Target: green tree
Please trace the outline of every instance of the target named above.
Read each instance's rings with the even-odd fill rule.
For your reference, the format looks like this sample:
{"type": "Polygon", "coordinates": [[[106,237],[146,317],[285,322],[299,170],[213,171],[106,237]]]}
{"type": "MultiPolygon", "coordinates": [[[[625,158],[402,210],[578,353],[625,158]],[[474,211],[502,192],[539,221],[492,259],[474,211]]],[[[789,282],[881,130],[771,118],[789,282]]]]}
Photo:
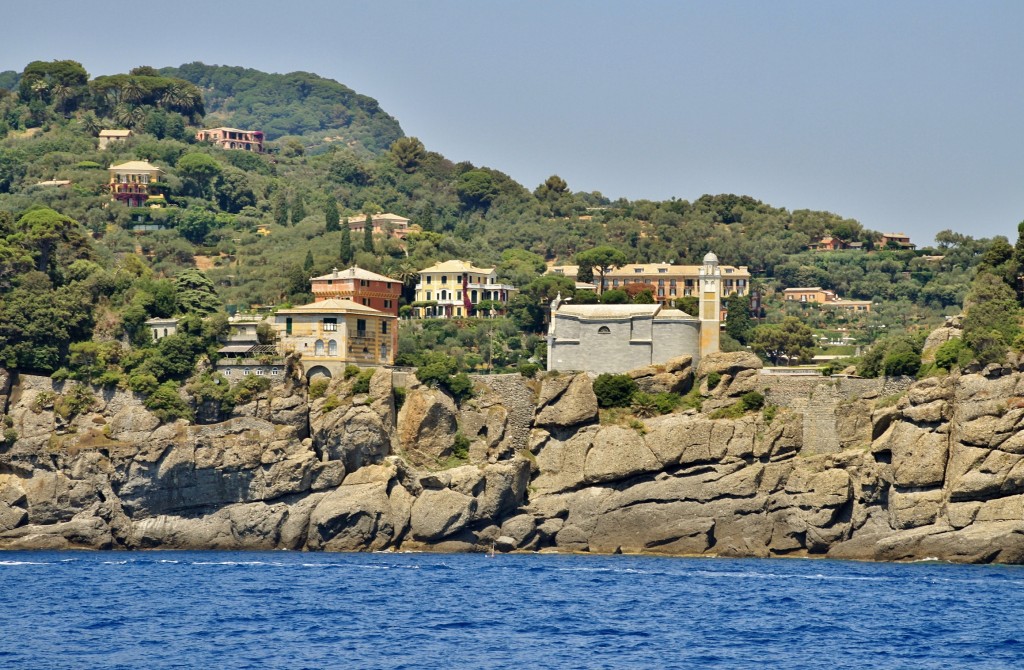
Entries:
{"type": "Polygon", "coordinates": [[[469,170],[461,175],[456,185],[456,192],[462,204],[464,209],[487,209],[498,195],[499,190],[491,173],[485,170],[469,170]]]}
{"type": "Polygon", "coordinates": [[[781,358],[785,358],[791,362],[795,359],[801,361],[810,359],[814,345],[814,338],[813,331],[796,317],[786,317],[781,324],[766,324],[755,327],[751,332],[750,345],[753,350],[763,355],[777,365],[781,358]]]}
{"type": "Polygon", "coordinates": [[[308,275],[313,271],[314,267],[314,258],[312,252],[312,250],[308,250],[303,264],[303,271],[308,275]]]}
{"type": "Polygon", "coordinates": [[[367,213],[363,231],[363,250],[370,253],[374,252],[373,237],[373,224],[371,215],[367,213]]]}
{"type": "Polygon", "coordinates": [[[216,223],[216,217],[215,213],[209,210],[194,208],[186,210],[178,219],[177,229],[180,234],[194,244],[203,244],[207,235],[216,223]]]}
{"type": "Polygon", "coordinates": [[[210,314],[221,308],[222,304],[216,293],[213,283],[200,271],[196,269],[186,269],[175,278],[177,308],[183,313],[210,314]]]}
{"type": "Polygon", "coordinates": [[[750,313],[750,296],[740,296],[734,293],[725,299],[727,310],[727,316],[725,326],[726,333],[742,344],[746,344],[751,330],[755,325],[750,313]]]}
{"type": "Polygon", "coordinates": [[[293,199],[291,207],[291,221],[294,226],[299,223],[306,217],[306,213],[304,199],[301,193],[297,193],[293,199]]]}
{"type": "Polygon", "coordinates": [[[603,293],[605,288],[605,276],[608,271],[626,264],[627,260],[623,252],[611,246],[599,246],[576,255],[576,262],[582,270],[585,266],[598,274],[598,294],[603,293]]]}
{"type": "Polygon", "coordinates": [[[1020,310],[1014,291],[998,276],[987,271],[981,271],[975,278],[965,300],[965,315],[963,323],[963,340],[974,353],[982,364],[1004,360],[1009,343],[1013,343],[1020,334],[1020,310]]]}
{"type": "Polygon", "coordinates": [[[593,383],[593,389],[598,401],[599,406],[604,408],[629,406],[632,397],[638,390],[637,384],[629,375],[604,373],[597,376],[593,383]]]}
{"type": "Polygon", "coordinates": [[[76,221],[49,208],[39,207],[28,211],[19,219],[17,227],[21,237],[21,243],[32,252],[36,259],[36,269],[43,272],[51,271],[52,256],[60,243],[74,241],[79,244],[83,243],[84,238],[76,221]]]}
{"type": "Polygon", "coordinates": [[[349,265],[352,261],[354,253],[351,236],[351,230],[349,222],[346,220],[341,227],[341,236],[339,256],[341,261],[344,265],[349,265]]]}
{"type": "Polygon", "coordinates": [[[218,162],[212,157],[204,153],[194,152],[183,155],[177,162],[176,167],[179,174],[185,181],[191,193],[200,197],[206,197],[212,195],[212,186],[214,181],[221,173],[221,168],[218,162]]]}
{"type": "Polygon", "coordinates": [[[276,223],[281,226],[287,226],[289,218],[288,215],[288,205],[287,198],[284,192],[280,190],[274,196],[273,208],[274,218],[276,223]]]}
{"type": "Polygon", "coordinates": [[[415,137],[406,137],[397,139],[391,146],[389,152],[392,159],[396,166],[404,172],[411,173],[415,172],[426,155],[425,147],[421,141],[415,137]]]}
{"type": "Polygon", "coordinates": [[[325,205],[325,222],[326,220],[325,232],[332,232],[340,230],[340,217],[337,205],[337,199],[332,195],[328,195],[325,205]]]}

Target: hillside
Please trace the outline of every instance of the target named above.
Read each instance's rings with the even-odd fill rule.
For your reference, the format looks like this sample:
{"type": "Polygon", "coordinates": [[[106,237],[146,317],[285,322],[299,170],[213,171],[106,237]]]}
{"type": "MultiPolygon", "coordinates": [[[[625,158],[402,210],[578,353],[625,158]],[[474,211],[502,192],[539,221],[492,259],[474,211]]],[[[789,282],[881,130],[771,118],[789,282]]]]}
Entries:
{"type": "MultiPolygon", "coordinates": [[[[866,345],[883,333],[915,335],[905,345],[920,352],[924,332],[960,310],[979,266],[1014,296],[1022,256],[1005,239],[981,240],[945,230],[936,249],[872,250],[881,238],[852,219],[828,212],[775,207],[745,195],[705,195],[693,201],[612,200],[599,193],[575,191],[556,174],[531,190],[495,169],[447,159],[416,138],[403,138],[399,125],[373,99],[310,73],[269,74],[243,68],[192,64],[159,70],[144,65],[125,74],[91,78],[74,60],[30,63],[21,73],[0,73],[0,116],[0,291],[0,365],[48,373],[69,365],[73,342],[129,342],[146,347],[138,327],[147,317],[191,314],[204,318],[221,310],[308,301],[308,278],[351,263],[411,282],[418,270],[440,260],[459,258],[498,268],[500,276],[522,289],[501,325],[481,330],[476,323],[408,326],[400,343],[408,355],[427,347],[451,352],[461,367],[473,368],[493,345],[507,365],[542,357],[543,307],[557,291],[574,294],[572,281],[540,276],[548,263],[571,263],[579,253],[601,245],[613,245],[627,262],[695,263],[712,250],[727,264],[749,266],[761,293],[768,297],[767,326],[795,315],[822,334],[849,328],[866,345]],[[145,159],[163,171],[158,185],[165,208],[129,208],[109,201],[106,165],[145,159]],[[869,315],[851,316],[802,311],[771,296],[790,286],[821,286],[877,305],[869,315]],[[341,218],[382,211],[407,216],[419,231],[406,239],[355,239],[345,248],[341,227],[327,222],[335,209],[341,218]],[[195,142],[196,129],[223,124],[261,127],[273,140],[264,156],[195,142]],[[861,242],[868,251],[810,252],[807,246],[828,233],[861,242]],[[131,128],[134,136],[100,151],[96,137],[102,128],[131,128]]],[[[189,355],[196,358],[215,341],[216,328],[197,325],[189,355]]],[[[147,371],[159,382],[183,381],[186,376],[172,366],[147,371]]],[[[1020,327],[996,319],[1003,347],[1012,344],[1020,327]]],[[[103,363],[129,376],[139,362],[111,357],[103,363]]],[[[736,346],[754,341],[748,324],[731,332],[736,346]]],[[[981,296],[1006,303],[1001,290],[981,296]]]]}

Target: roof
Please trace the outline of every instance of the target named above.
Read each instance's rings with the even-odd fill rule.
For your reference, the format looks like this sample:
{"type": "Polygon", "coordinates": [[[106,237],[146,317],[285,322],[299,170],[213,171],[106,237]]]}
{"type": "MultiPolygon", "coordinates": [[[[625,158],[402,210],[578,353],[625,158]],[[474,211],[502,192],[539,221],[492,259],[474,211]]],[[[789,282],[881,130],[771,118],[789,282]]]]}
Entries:
{"type": "MultiPolygon", "coordinates": [[[[391,213],[379,213],[371,216],[372,221],[376,222],[380,221],[401,224],[409,223],[410,219],[391,213]]],[[[348,217],[348,223],[364,223],[366,219],[366,215],[356,215],[348,217]]]]}
{"type": "Polygon", "coordinates": [[[355,313],[371,315],[389,318],[398,318],[392,315],[358,303],[348,299],[334,298],[286,309],[278,310],[277,314],[307,314],[330,313],[355,313]]]}
{"type": "Polygon", "coordinates": [[[488,274],[494,271],[494,268],[480,268],[473,266],[471,262],[453,259],[436,264],[433,266],[420,270],[420,274],[428,272],[467,272],[488,274]]]}
{"type": "Polygon", "coordinates": [[[367,280],[391,282],[392,283],[400,283],[399,280],[372,272],[358,267],[358,265],[344,270],[334,269],[333,273],[311,278],[311,281],[353,278],[367,280]]]}
{"type": "Polygon", "coordinates": [[[163,318],[157,317],[148,319],[144,322],[146,325],[169,324],[177,324],[178,320],[176,317],[163,318]]]}
{"type": "Polygon", "coordinates": [[[130,161],[116,165],[111,165],[109,169],[112,170],[135,171],[151,171],[164,172],[161,168],[155,166],[146,161],[130,161]]]}
{"type": "Polygon", "coordinates": [[[71,180],[61,180],[53,179],[39,182],[34,185],[37,186],[65,186],[71,184],[71,180]]]}
{"type": "Polygon", "coordinates": [[[127,137],[132,135],[132,131],[129,129],[107,129],[99,131],[99,137],[127,137]]]}
{"type": "Polygon", "coordinates": [[[882,236],[887,237],[906,237],[910,237],[904,233],[900,232],[890,232],[888,233],[882,233],[882,236]]]}
{"type": "Polygon", "coordinates": [[[800,287],[788,288],[784,289],[784,292],[802,292],[823,291],[822,287],[819,286],[815,287],[800,287]]]}
{"type": "Polygon", "coordinates": [[[639,316],[655,316],[663,306],[659,304],[605,304],[583,305],[568,305],[562,304],[555,314],[587,319],[618,319],[639,316]]]}
{"type": "Polygon", "coordinates": [[[218,349],[218,353],[224,354],[239,353],[247,353],[257,345],[250,343],[246,344],[234,345],[228,345],[218,349]]]}
{"type": "MultiPolygon", "coordinates": [[[[678,265],[667,263],[631,263],[614,269],[606,273],[606,277],[622,279],[625,275],[641,277],[648,275],[681,275],[698,276],[703,266],[697,265],[678,265]]],[[[729,274],[750,275],[746,266],[719,265],[719,269],[723,275],[729,274]]]]}
{"type": "Polygon", "coordinates": [[[255,130],[248,130],[229,127],[218,127],[212,128],[203,129],[199,132],[204,132],[215,131],[215,130],[232,132],[247,133],[259,133],[263,131],[255,130]]]}
{"type": "Polygon", "coordinates": [[[694,319],[697,318],[681,310],[672,308],[662,309],[656,316],[657,319],[694,319]]]}

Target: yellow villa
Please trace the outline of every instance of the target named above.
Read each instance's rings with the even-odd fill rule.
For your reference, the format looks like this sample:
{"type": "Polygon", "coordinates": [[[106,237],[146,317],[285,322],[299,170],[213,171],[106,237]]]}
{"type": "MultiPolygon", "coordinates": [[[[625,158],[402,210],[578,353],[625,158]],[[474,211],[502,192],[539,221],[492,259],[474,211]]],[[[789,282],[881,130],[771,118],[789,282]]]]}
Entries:
{"type": "Polygon", "coordinates": [[[308,377],[324,376],[331,377],[341,374],[346,365],[352,364],[364,366],[393,365],[398,342],[397,317],[346,299],[333,298],[292,308],[278,310],[274,316],[274,327],[278,334],[281,349],[285,352],[293,351],[302,354],[301,361],[308,377]]]}
{"type": "Polygon", "coordinates": [[[516,289],[510,285],[498,283],[496,270],[492,268],[477,268],[467,261],[449,260],[427,268],[419,272],[419,279],[415,291],[415,308],[417,317],[439,317],[444,318],[470,316],[474,315],[477,305],[483,301],[490,301],[506,304],[516,289]]]}
{"type": "MultiPolygon", "coordinates": [[[[153,184],[159,182],[160,178],[164,171],[146,161],[131,161],[111,166],[108,170],[110,177],[108,187],[114,199],[124,203],[130,207],[138,207],[145,206],[150,199],[159,196],[153,189],[153,184]]],[[[163,203],[162,197],[159,202],[163,203]]]]}

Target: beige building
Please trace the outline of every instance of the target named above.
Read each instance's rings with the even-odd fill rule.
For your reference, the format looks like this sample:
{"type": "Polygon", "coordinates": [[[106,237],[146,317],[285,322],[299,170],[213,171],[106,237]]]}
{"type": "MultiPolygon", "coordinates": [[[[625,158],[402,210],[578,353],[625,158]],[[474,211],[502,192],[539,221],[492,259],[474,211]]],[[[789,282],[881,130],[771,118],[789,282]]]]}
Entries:
{"type": "MultiPolygon", "coordinates": [[[[412,230],[409,225],[410,219],[391,213],[380,213],[372,215],[371,220],[374,235],[405,239],[412,230]]],[[[347,218],[351,233],[364,233],[367,215],[356,215],[347,218]]]]}
{"type": "Polygon", "coordinates": [[[342,373],[346,365],[372,366],[393,364],[398,344],[397,317],[346,299],[332,298],[297,307],[278,310],[274,317],[274,327],[278,335],[279,349],[286,353],[292,351],[300,353],[307,377],[321,376],[332,377],[342,373]]]}
{"type": "Polygon", "coordinates": [[[106,150],[111,143],[124,142],[133,135],[132,131],[128,129],[106,129],[100,131],[98,135],[98,148],[101,150],[106,150]]]}
{"type": "Polygon", "coordinates": [[[456,260],[449,260],[427,268],[419,272],[419,281],[415,287],[416,317],[460,317],[474,315],[476,306],[483,301],[491,301],[506,304],[516,289],[512,286],[498,283],[496,270],[492,268],[479,268],[466,261],[456,260]]]}
{"type": "MultiPolygon", "coordinates": [[[[610,271],[605,276],[605,290],[610,289],[622,288],[630,284],[644,284],[650,289],[656,301],[670,306],[678,297],[697,296],[702,265],[678,265],[667,263],[648,263],[646,264],[628,264],[610,271]]],[[[734,293],[741,296],[749,295],[751,276],[746,266],[736,266],[723,265],[719,267],[722,283],[720,287],[722,296],[728,296],[734,293]]],[[[565,276],[577,280],[579,267],[575,265],[551,266],[545,274],[565,276]]],[[[595,281],[600,279],[595,275],[595,281]]]]}

